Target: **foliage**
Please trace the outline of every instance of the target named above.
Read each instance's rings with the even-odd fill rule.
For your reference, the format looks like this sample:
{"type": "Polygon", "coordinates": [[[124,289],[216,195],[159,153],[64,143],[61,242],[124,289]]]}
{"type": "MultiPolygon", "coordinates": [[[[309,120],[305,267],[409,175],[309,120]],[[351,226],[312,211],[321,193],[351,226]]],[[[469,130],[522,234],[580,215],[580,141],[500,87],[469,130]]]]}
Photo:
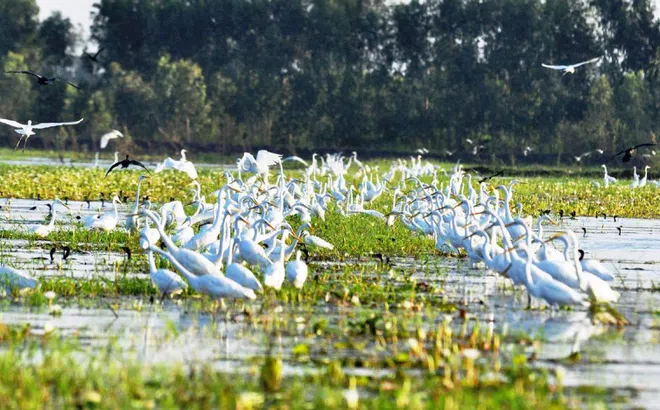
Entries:
{"type": "MultiPolygon", "coordinates": [[[[660,95],[657,79],[660,65],[660,27],[649,0],[628,3],[614,0],[509,0],[485,2],[477,0],[435,0],[397,4],[354,0],[314,1],[171,0],[164,2],[113,0],[98,1],[91,36],[103,50],[96,62],[73,53],[77,39],[68,20],[56,14],[37,25],[34,0],[0,1],[0,26],[5,33],[0,42],[0,57],[5,67],[40,69],[83,85],[84,92],[74,93],[62,83],[44,88],[18,76],[0,78],[7,86],[0,102],[4,118],[49,120],[78,118],[84,112],[86,122],[67,131],[45,130],[30,143],[47,148],[90,149],[109,128],[121,129],[129,138],[111,143],[126,149],[159,150],[178,147],[226,152],[264,147],[289,151],[356,148],[378,154],[407,151],[424,146],[440,156],[448,149],[466,155],[474,150],[467,137],[484,146],[474,160],[572,162],[572,156],[597,147],[611,152],[649,139],[657,132],[660,95]],[[585,60],[602,55],[601,63],[582,67],[568,76],[542,67],[541,63],[571,63],[585,60]],[[525,157],[521,153],[527,144],[535,149],[525,157]]],[[[12,132],[3,125],[3,136],[12,132]]],[[[594,156],[583,161],[597,163],[594,156]]]]}

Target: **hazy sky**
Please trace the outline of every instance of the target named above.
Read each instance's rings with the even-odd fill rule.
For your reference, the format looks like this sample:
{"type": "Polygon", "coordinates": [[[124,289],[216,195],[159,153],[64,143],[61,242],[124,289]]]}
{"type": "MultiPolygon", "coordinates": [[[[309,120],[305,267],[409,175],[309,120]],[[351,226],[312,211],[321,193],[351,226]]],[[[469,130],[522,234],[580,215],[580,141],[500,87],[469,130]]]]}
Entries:
{"type": "MultiPolygon", "coordinates": [[[[81,24],[88,35],[88,27],[90,26],[91,22],[90,12],[93,10],[92,6],[96,0],[36,0],[40,8],[40,19],[43,19],[50,15],[54,10],[60,10],[64,16],[69,17],[75,25],[81,24]]],[[[657,16],[660,9],[660,0],[654,0],[657,16]]]]}

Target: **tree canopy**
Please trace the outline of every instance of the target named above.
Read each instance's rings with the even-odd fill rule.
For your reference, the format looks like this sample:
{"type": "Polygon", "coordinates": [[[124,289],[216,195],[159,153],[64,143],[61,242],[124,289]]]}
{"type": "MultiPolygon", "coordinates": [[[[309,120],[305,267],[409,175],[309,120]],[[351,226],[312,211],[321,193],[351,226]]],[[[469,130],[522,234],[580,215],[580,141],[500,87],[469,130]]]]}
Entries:
{"type": "MultiPolygon", "coordinates": [[[[447,150],[468,153],[481,144],[477,158],[512,160],[520,158],[526,145],[534,148],[528,159],[549,162],[568,160],[570,155],[597,148],[609,151],[648,140],[657,132],[660,103],[660,23],[654,18],[652,0],[431,0],[401,4],[354,0],[100,0],[96,5],[91,40],[104,50],[95,61],[74,53],[79,40],[70,21],[57,13],[39,23],[35,0],[0,0],[0,63],[6,69],[30,69],[66,78],[84,88],[78,91],[61,83],[43,87],[23,76],[1,75],[0,116],[21,121],[55,121],[86,116],[87,122],[70,129],[66,146],[94,150],[100,136],[110,128],[121,129],[136,148],[161,150],[182,146],[212,149],[220,152],[261,147],[291,151],[323,149],[355,149],[375,153],[411,152],[422,146],[439,155],[447,150]],[[601,56],[599,63],[582,66],[565,76],[540,64],[570,64],[601,56]]],[[[8,146],[14,136],[9,128],[0,129],[0,139],[8,146]]],[[[54,131],[44,131],[43,146],[55,146],[54,131]]]]}

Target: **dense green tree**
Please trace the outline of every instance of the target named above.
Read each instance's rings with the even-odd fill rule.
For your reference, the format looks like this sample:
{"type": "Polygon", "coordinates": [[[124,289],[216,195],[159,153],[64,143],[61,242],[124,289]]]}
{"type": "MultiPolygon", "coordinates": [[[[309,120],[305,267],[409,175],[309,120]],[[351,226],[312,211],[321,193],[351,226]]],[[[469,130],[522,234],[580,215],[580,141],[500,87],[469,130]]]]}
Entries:
{"type": "Polygon", "coordinates": [[[60,12],[55,12],[40,24],[38,33],[39,39],[39,43],[42,49],[42,59],[44,64],[53,65],[70,65],[72,61],[71,57],[66,53],[75,46],[76,38],[72,24],[68,18],[64,18],[60,12]]]}
{"type": "Polygon", "coordinates": [[[35,0],[2,0],[0,3],[0,56],[4,56],[9,51],[17,51],[30,44],[34,41],[37,33],[38,23],[37,19],[39,10],[35,0]]]}

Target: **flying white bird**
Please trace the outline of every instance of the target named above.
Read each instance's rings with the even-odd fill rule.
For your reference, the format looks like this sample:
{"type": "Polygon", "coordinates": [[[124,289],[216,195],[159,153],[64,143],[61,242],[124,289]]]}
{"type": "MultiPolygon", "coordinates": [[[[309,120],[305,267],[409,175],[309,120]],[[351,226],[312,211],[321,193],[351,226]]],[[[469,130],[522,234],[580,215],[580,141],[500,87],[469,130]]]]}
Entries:
{"type": "Polygon", "coordinates": [[[533,151],[533,148],[529,146],[526,146],[523,151],[524,156],[527,156],[529,152],[533,151]]]}
{"type": "Polygon", "coordinates": [[[49,128],[58,126],[69,125],[74,125],[78,124],[83,121],[82,117],[80,120],[72,122],[48,123],[33,124],[30,119],[27,124],[22,124],[12,120],[2,119],[0,117],[0,122],[8,125],[14,128],[17,133],[21,135],[15,149],[18,147],[22,139],[25,138],[25,141],[23,151],[27,143],[27,139],[31,136],[36,134],[32,130],[49,128]]]}
{"type": "Polygon", "coordinates": [[[592,154],[590,153],[592,152],[585,152],[578,156],[574,156],[574,157],[577,162],[581,162],[582,159],[592,154]]]}
{"type": "Polygon", "coordinates": [[[101,137],[100,144],[100,148],[103,149],[107,146],[110,140],[115,139],[121,137],[123,137],[123,135],[120,131],[116,130],[112,130],[101,137]]]}
{"type": "Polygon", "coordinates": [[[268,174],[269,167],[282,162],[281,161],[282,156],[265,150],[258,151],[256,159],[249,153],[245,153],[239,162],[238,166],[240,170],[263,175],[268,174]]]}
{"type": "Polygon", "coordinates": [[[600,58],[601,57],[597,57],[592,59],[575,64],[571,65],[552,65],[542,64],[543,67],[552,69],[562,71],[564,75],[568,73],[575,73],[575,69],[578,67],[583,65],[597,62],[600,58]]]}
{"type": "Polygon", "coordinates": [[[196,180],[198,176],[196,169],[193,163],[187,160],[185,154],[187,152],[184,148],[181,151],[181,160],[176,161],[169,157],[167,158],[160,164],[154,169],[154,173],[158,173],[166,169],[171,169],[186,173],[191,179],[196,180]]]}

